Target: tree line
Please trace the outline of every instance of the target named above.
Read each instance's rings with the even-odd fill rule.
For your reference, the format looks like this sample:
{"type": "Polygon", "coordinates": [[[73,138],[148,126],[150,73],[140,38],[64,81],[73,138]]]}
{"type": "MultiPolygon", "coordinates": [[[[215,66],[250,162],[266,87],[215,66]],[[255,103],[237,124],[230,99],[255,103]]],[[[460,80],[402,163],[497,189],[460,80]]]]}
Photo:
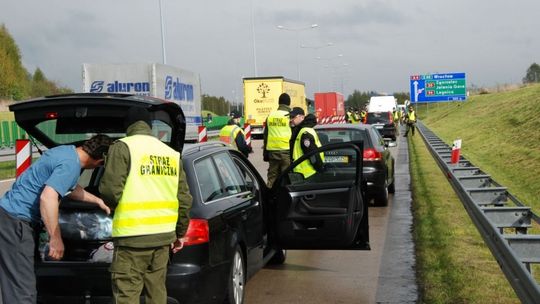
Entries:
{"type": "Polygon", "coordinates": [[[38,67],[31,75],[22,64],[20,50],[8,31],[5,25],[1,25],[0,30],[0,98],[19,101],[18,100],[41,96],[73,92],[69,89],[58,85],[54,82],[47,79],[43,72],[38,67]]]}

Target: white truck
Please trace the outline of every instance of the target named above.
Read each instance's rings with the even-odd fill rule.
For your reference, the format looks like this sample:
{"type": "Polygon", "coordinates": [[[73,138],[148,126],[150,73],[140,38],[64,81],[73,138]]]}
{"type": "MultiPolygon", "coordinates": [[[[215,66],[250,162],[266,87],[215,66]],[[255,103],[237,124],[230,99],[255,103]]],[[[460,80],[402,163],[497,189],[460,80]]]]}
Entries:
{"type": "Polygon", "coordinates": [[[198,126],[202,125],[201,108],[201,88],[199,75],[189,71],[175,67],[161,64],[151,63],[117,64],[103,64],[85,63],[83,66],[82,76],[83,80],[83,92],[102,93],[124,93],[150,96],[164,99],[179,104],[183,110],[186,120],[186,141],[196,141],[198,138],[198,126]]]}
{"type": "Polygon", "coordinates": [[[371,97],[367,107],[367,111],[370,112],[391,112],[395,109],[397,109],[397,99],[393,96],[389,95],[391,96],[373,96],[371,97]]]}

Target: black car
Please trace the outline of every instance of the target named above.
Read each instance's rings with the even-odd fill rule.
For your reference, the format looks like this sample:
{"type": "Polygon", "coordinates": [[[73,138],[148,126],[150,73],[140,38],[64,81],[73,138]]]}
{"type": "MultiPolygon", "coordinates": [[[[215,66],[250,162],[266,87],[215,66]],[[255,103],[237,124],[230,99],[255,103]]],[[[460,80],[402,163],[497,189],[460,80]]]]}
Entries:
{"type": "MultiPolygon", "coordinates": [[[[356,160],[346,172],[330,169],[319,174],[319,180],[305,179],[293,170],[303,159],[291,165],[287,171],[278,178],[271,190],[267,188],[264,181],[250,162],[239,152],[219,142],[198,144],[184,147],[185,122],[183,112],[177,104],[150,97],[116,94],[72,94],[35,99],[10,106],[17,122],[35,140],[50,148],[62,144],[79,144],[97,132],[117,138],[125,136],[123,122],[128,108],[132,106],[144,107],[151,112],[154,135],[182,153],[183,163],[193,200],[190,221],[184,248],[175,254],[171,253],[167,276],[168,303],[242,303],[246,281],[271,260],[278,263],[285,262],[285,249],[342,249],[369,250],[368,210],[362,199],[362,150],[350,143],[328,145],[317,151],[327,153],[348,151],[356,160]]],[[[66,198],[62,200],[60,207],[61,227],[66,249],[63,261],[48,261],[46,257],[46,236],[41,232],[36,261],[37,288],[40,303],[110,303],[111,290],[109,262],[95,257],[99,253],[110,249],[110,234],[96,232],[110,232],[110,219],[100,210],[66,198]]],[[[79,184],[99,196],[98,186],[103,167],[82,171],[79,184]]]]}
{"type": "MultiPolygon", "coordinates": [[[[371,125],[357,124],[330,124],[326,125],[317,125],[315,129],[323,145],[333,143],[363,141],[363,177],[367,184],[367,202],[373,198],[375,206],[386,206],[388,203],[388,194],[395,192],[394,181],[394,160],[388,148],[388,144],[383,139],[375,127],[371,125]]],[[[327,152],[325,155],[325,165],[339,166],[343,168],[349,168],[355,160],[354,155],[350,155],[342,150],[327,152]]]]}
{"type": "Polygon", "coordinates": [[[394,141],[396,140],[397,132],[396,124],[394,122],[392,112],[367,112],[366,123],[374,126],[384,138],[389,138],[394,141]]]}

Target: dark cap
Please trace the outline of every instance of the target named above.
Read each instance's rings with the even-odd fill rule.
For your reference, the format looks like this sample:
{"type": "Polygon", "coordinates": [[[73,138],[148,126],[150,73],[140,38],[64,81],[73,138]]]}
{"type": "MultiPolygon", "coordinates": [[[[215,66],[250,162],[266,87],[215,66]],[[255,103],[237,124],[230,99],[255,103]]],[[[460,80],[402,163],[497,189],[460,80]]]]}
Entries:
{"type": "Polygon", "coordinates": [[[294,107],[290,113],[290,117],[291,119],[294,118],[299,115],[305,115],[305,113],[303,109],[299,107],[294,107]]]}
{"type": "Polygon", "coordinates": [[[279,97],[279,104],[288,105],[290,105],[291,102],[290,97],[287,93],[282,93],[279,97]]]}
{"type": "Polygon", "coordinates": [[[145,108],[135,106],[131,106],[133,107],[130,107],[125,118],[124,125],[126,129],[134,123],[138,121],[142,121],[146,122],[149,127],[151,127],[151,123],[150,114],[145,108]]]}
{"type": "Polygon", "coordinates": [[[241,114],[239,112],[233,111],[230,113],[230,117],[233,118],[241,118],[241,114]]]}

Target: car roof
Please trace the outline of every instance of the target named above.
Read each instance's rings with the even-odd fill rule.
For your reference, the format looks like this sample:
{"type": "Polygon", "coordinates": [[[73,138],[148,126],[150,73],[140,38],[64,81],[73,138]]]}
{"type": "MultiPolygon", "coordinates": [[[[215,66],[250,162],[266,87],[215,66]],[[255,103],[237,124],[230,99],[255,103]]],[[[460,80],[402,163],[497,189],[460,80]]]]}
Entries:
{"type": "Polygon", "coordinates": [[[366,130],[371,129],[374,127],[372,125],[362,124],[320,124],[322,125],[317,125],[313,128],[316,129],[351,129],[366,130]]]}

